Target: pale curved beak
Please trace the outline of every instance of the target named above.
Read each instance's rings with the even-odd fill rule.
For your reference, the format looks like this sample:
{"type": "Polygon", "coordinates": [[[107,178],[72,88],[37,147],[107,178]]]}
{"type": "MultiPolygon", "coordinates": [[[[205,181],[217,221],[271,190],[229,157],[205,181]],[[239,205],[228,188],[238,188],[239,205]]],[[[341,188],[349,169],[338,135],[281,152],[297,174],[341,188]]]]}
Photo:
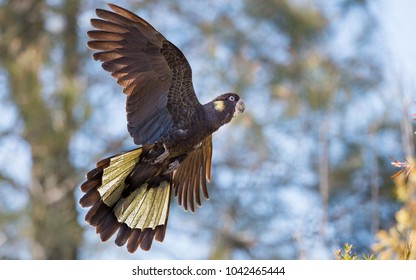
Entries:
{"type": "Polygon", "coordinates": [[[234,117],[244,112],[245,108],[245,105],[241,98],[237,103],[235,109],[234,115],[233,115],[234,117]]]}

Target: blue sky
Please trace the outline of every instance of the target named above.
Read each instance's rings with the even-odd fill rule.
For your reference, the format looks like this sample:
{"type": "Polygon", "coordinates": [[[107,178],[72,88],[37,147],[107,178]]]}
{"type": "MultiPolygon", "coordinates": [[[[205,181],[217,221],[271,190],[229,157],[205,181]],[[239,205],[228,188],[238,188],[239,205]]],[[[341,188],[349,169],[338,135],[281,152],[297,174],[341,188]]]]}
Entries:
{"type": "MultiPolygon", "coordinates": [[[[375,6],[379,8],[379,10],[374,10],[375,13],[379,13],[381,32],[380,40],[383,40],[389,52],[385,58],[386,65],[390,65],[391,67],[392,74],[396,73],[403,76],[403,80],[414,90],[416,85],[414,81],[416,80],[416,17],[415,13],[416,9],[416,1],[410,0],[400,0],[396,1],[383,1],[375,6]]],[[[416,95],[413,94],[414,98],[412,99],[416,100],[416,95]]],[[[389,71],[385,73],[389,76],[389,71]]]]}

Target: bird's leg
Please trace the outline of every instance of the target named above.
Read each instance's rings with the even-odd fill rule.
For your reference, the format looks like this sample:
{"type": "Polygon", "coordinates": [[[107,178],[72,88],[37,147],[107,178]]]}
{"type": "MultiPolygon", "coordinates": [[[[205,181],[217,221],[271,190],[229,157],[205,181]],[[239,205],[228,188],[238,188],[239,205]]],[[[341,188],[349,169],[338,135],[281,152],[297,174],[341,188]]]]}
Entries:
{"type": "Polygon", "coordinates": [[[169,135],[162,140],[157,142],[155,146],[155,151],[160,151],[163,147],[163,153],[158,156],[157,157],[152,163],[154,164],[163,162],[166,158],[170,156],[170,154],[169,150],[166,146],[173,147],[172,143],[174,143],[178,141],[178,140],[182,140],[186,139],[187,134],[187,130],[181,129],[173,129],[169,135]],[[161,145],[162,143],[162,147],[160,147],[161,145]]]}
{"type": "Polygon", "coordinates": [[[157,157],[153,162],[153,164],[159,163],[164,161],[170,154],[168,149],[164,143],[163,146],[164,150],[162,154],[157,157]]]}
{"type": "Polygon", "coordinates": [[[183,160],[185,159],[187,155],[186,154],[179,156],[175,158],[174,159],[174,160],[170,162],[167,169],[164,173],[165,174],[171,173],[172,172],[178,168],[183,160]]]}
{"type": "Polygon", "coordinates": [[[168,174],[177,169],[180,165],[180,163],[178,159],[175,159],[174,161],[169,164],[168,168],[164,173],[164,174],[168,174]]]}

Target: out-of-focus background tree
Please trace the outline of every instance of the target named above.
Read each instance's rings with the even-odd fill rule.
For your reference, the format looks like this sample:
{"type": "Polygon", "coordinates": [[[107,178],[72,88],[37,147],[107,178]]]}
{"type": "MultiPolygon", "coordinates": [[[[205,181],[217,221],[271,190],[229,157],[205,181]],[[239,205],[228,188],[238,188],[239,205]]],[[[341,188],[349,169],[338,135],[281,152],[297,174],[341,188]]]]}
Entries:
{"type": "MultiPolygon", "coordinates": [[[[95,8],[105,8],[105,1],[24,0],[20,1],[0,0],[0,258],[9,259],[157,258],[200,259],[333,259],[333,252],[345,243],[354,244],[354,250],[378,254],[383,258],[415,258],[413,239],[415,227],[414,177],[398,177],[394,181],[389,177],[396,172],[390,164],[391,157],[403,160],[414,157],[414,142],[411,116],[414,112],[415,88],[409,83],[407,70],[392,54],[390,38],[386,35],[387,1],[344,0],[330,1],[248,0],[226,1],[119,1],[115,3],[137,12],[183,51],[193,68],[195,89],[204,103],[221,92],[239,92],[246,102],[246,112],[214,136],[213,182],[210,186],[211,200],[194,214],[185,213],[173,203],[165,243],[154,243],[151,252],[130,254],[112,242],[101,243],[93,230],[82,221],[86,211],[76,204],[81,195],[78,188],[85,172],[93,168],[95,161],[105,156],[133,147],[126,129],[123,95],[113,79],[94,61],[86,47],[86,33],[95,8]]],[[[415,44],[415,38],[409,38],[409,44],[415,44]]]]}

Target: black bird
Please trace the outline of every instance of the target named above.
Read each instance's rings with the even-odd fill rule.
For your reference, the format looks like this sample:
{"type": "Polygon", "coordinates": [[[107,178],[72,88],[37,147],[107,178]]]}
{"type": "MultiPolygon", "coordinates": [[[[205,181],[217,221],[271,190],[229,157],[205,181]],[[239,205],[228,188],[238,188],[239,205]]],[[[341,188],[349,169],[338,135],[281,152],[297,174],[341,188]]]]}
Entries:
{"type": "Polygon", "coordinates": [[[146,251],[150,249],[153,239],[163,242],[167,225],[171,193],[177,198],[179,204],[185,210],[195,211],[195,205],[201,206],[200,192],[205,199],[209,199],[206,181],[210,181],[210,174],[212,150],[212,133],[228,122],[235,116],[244,111],[244,103],[236,93],[224,93],[205,105],[199,103],[193,87],[191,67],[181,51],[144,20],[130,11],[113,4],[108,4],[112,11],[100,9],[95,10],[98,18],[90,20],[95,29],[86,33],[90,39],[87,44],[90,49],[98,51],[93,54],[93,58],[102,62],[102,67],[114,77],[126,95],[127,128],[138,148],[99,161],[94,169],[86,174],[86,180],[80,187],[84,194],[79,203],[84,207],[91,207],[84,219],[95,228],[102,241],[106,241],[118,231],[115,242],[119,246],[126,244],[129,252],[134,253],[139,246],[146,251]]]}

